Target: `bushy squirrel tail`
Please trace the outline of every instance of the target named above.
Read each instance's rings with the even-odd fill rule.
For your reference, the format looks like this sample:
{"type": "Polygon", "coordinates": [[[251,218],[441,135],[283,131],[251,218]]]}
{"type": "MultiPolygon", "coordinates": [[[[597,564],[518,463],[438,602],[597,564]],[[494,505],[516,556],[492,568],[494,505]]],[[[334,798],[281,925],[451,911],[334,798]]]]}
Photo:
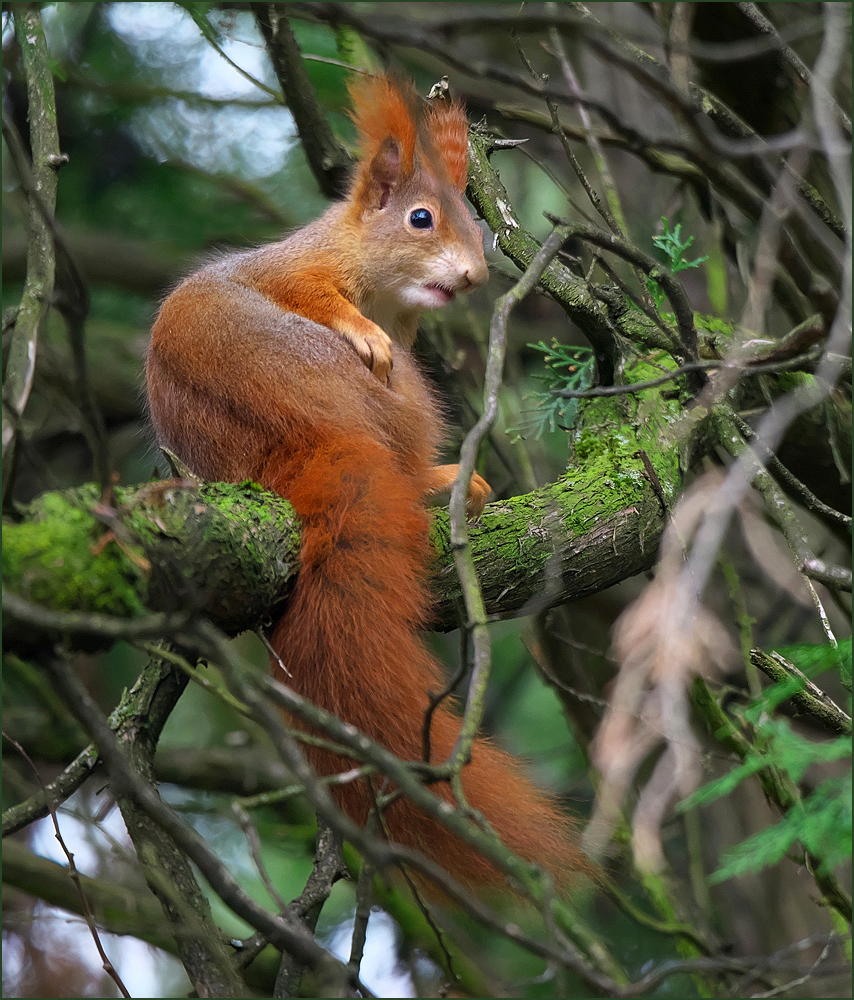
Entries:
{"type": "MultiPolygon", "coordinates": [[[[310,447],[272,456],[261,482],[289,499],[300,519],[303,532],[300,574],[285,611],[274,630],[271,644],[292,676],[280,678],[308,699],[354,726],[404,760],[422,760],[422,733],[428,690],[442,688],[438,667],[422,644],[417,631],[428,623],[429,603],[426,574],[429,557],[428,522],[416,473],[408,477],[388,450],[369,437],[328,431],[320,440],[314,427],[310,447]]],[[[528,782],[519,763],[486,739],[477,738],[461,779],[470,807],[482,813],[508,847],[525,859],[542,864],[562,883],[571,872],[591,872],[591,865],[579,847],[572,823],[547,796],[528,782]]],[[[468,885],[502,884],[503,875],[465,843],[401,796],[384,814],[391,840],[419,850],[468,885]]],[[[374,801],[371,790],[365,780],[334,788],[337,801],[353,820],[364,826],[374,801]]],[[[431,737],[433,763],[447,758],[459,731],[460,719],[442,706],[433,715],[431,737]]],[[[326,775],[350,769],[354,763],[317,748],[305,748],[317,772],[326,775]]],[[[437,782],[432,789],[450,801],[448,786],[437,782]]]]}

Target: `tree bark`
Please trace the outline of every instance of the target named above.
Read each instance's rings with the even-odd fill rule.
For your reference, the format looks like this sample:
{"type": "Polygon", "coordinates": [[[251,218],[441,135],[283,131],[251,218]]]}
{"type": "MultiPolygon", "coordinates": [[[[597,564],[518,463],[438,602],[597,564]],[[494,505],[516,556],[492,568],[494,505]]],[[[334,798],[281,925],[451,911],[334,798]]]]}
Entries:
{"type": "MultiPolygon", "coordinates": [[[[96,486],[43,495],[25,510],[22,522],[4,525],[3,578],[7,590],[53,614],[21,620],[10,605],[4,644],[23,652],[46,631],[83,637],[98,645],[100,614],[136,620],[149,612],[199,611],[232,635],[270,620],[291,589],[299,564],[299,525],[288,502],[253,485],[208,484],[176,479],[117,492],[114,509],[101,505],[96,486]]],[[[666,430],[680,411],[680,404],[649,391],[635,396],[593,400],[584,405],[573,445],[576,461],[561,480],[528,494],[492,502],[469,531],[489,615],[507,617],[526,614],[598,592],[652,566],[669,507],[679,495],[684,442],[672,441],[666,430]]],[[[447,511],[435,512],[432,536],[437,556],[432,568],[436,601],[433,627],[447,631],[460,625],[455,604],[461,593],[453,567],[447,511]]]]}

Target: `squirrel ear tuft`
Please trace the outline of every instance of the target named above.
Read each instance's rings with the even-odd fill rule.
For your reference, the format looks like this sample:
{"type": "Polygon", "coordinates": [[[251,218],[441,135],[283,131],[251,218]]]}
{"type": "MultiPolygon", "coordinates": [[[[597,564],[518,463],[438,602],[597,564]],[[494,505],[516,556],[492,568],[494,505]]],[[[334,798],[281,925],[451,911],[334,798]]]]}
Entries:
{"type": "Polygon", "coordinates": [[[429,102],[429,112],[425,118],[432,145],[436,153],[441,159],[450,180],[458,191],[463,192],[466,188],[468,161],[468,132],[469,124],[464,105],[460,100],[435,99],[429,102]]]}
{"type": "Polygon", "coordinates": [[[351,117],[358,133],[359,157],[363,164],[372,162],[387,139],[395,140],[398,148],[399,167],[406,177],[413,171],[416,139],[417,95],[411,82],[386,76],[363,76],[351,82],[348,87],[352,102],[351,117]]]}

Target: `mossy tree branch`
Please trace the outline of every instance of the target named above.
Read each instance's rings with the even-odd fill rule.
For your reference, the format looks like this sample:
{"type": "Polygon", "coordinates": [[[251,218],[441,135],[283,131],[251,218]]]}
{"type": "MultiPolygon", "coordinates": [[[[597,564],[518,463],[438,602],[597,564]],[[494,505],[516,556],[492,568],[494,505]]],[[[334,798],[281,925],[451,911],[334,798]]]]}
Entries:
{"type": "MultiPolygon", "coordinates": [[[[4,578],[13,592],[54,611],[75,613],[81,618],[71,631],[97,636],[97,614],[137,620],[150,611],[201,610],[230,633],[252,627],[287,594],[298,562],[299,532],[289,504],[253,485],[201,484],[191,480],[170,480],[129,490],[117,490],[117,508],[104,508],[94,485],[62,493],[45,493],[28,508],[25,521],[5,525],[4,578]]],[[[6,644],[26,650],[31,640],[11,622],[6,644]]]]}
{"type": "Polygon", "coordinates": [[[40,327],[49,309],[54,289],[56,262],[52,236],[44,212],[52,215],[56,201],[57,181],[56,172],[60,155],[53,79],[49,68],[47,48],[39,10],[36,4],[17,3],[13,5],[15,30],[21,49],[27,85],[28,109],[32,155],[32,168],[16,130],[4,112],[3,135],[21,177],[27,176],[32,182],[29,198],[26,282],[15,319],[3,385],[3,419],[2,442],[4,490],[12,483],[18,422],[24,411],[32,387],[40,327]]]}
{"type": "MultiPolygon", "coordinates": [[[[299,525],[288,502],[253,485],[204,484],[191,480],[170,480],[117,492],[115,509],[102,506],[96,486],[43,495],[26,509],[22,521],[4,525],[3,577],[6,590],[46,610],[41,637],[33,621],[17,622],[10,606],[4,643],[20,653],[44,638],[44,629],[97,638],[100,615],[138,621],[152,612],[200,611],[225,631],[233,634],[264,622],[288,595],[299,565],[299,525]],[[50,617],[58,611],[72,617],[50,617]]],[[[630,398],[586,401],[575,437],[579,462],[559,481],[529,494],[488,504],[481,519],[469,526],[471,549],[483,589],[487,615],[504,617],[528,613],[597,592],[652,566],[667,512],[647,474],[641,451],[650,459],[668,503],[678,495],[684,445],[672,442],[664,431],[679,412],[679,403],[649,391],[630,398]]],[[[434,518],[436,628],[455,629],[459,583],[454,570],[447,512],[438,511],[434,518]]],[[[640,364],[630,369],[642,375],[651,369],[640,364]]]]}

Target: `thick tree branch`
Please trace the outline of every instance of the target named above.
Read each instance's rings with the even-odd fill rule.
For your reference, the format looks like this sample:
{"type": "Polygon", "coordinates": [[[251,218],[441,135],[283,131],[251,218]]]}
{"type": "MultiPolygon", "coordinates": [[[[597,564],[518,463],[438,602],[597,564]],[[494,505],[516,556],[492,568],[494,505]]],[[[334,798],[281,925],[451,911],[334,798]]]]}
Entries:
{"type": "MultiPolygon", "coordinates": [[[[289,503],[256,487],[171,480],[117,493],[117,507],[103,512],[96,487],[44,495],[28,508],[24,522],[4,525],[3,574],[6,590],[38,607],[34,612],[9,602],[4,642],[21,653],[46,631],[114,640],[122,634],[121,619],[128,619],[126,634],[165,635],[177,622],[145,615],[163,608],[202,612],[228,633],[255,627],[287,596],[299,563],[299,528],[289,503]],[[127,540],[104,540],[104,520],[123,526],[127,540]],[[57,551],[64,552],[61,566],[56,564],[57,551]]],[[[480,520],[469,525],[469,538],[489,617],[520,615],[594,593],[652,566],[666,515],[639,452],[648,454],[667,497],[677,495],[679,478],[679,446],[660,443],[669,420],[680,412],[677,401],[661,402],[656,420],[630,416],[649,409],[643,392],[630,400],[599,400],[587,405],[578,438],[596,450],[558,482],[526,495],[489,504],[480,520]]],[[[454,602],[460,597],[446,512],[437,511],[432,535],[438,556],[434,565],[435,627],[448,630],[458,626],[454,602]]]]}
{"type": "MultiPolygon", "coordinates": [[[[158,638],[177,624],[151,621],[148,629],[142,620],[146,608],[202,610],[226,630],[239,631],[252,626],[286,596],[298,561],[299,534],[290,504],[253,486],[206,485],[190,480],[168,480],[131,490],[117,490],[117,508],[103,508],[95,486],[60,494],[45,494],[30,506],[28,521],[4,525],[4,578],[14,593],[43,606],[86,616],[77,623],[45,617],[43,627],[56,633],[64,630],[95,636],[108,629],[98,614],[138,621],[127,631],[142,631],[136,638],[158,638]],[[103,519],[122,525],[130,544],[108,539],[103,519]],[[56,552],[64,553],[60,565],[56,565],[56,552]]],[[[14,615],[10,615],[5,642],[24,650],[35,637],[14,625],[14,615]]]]}

